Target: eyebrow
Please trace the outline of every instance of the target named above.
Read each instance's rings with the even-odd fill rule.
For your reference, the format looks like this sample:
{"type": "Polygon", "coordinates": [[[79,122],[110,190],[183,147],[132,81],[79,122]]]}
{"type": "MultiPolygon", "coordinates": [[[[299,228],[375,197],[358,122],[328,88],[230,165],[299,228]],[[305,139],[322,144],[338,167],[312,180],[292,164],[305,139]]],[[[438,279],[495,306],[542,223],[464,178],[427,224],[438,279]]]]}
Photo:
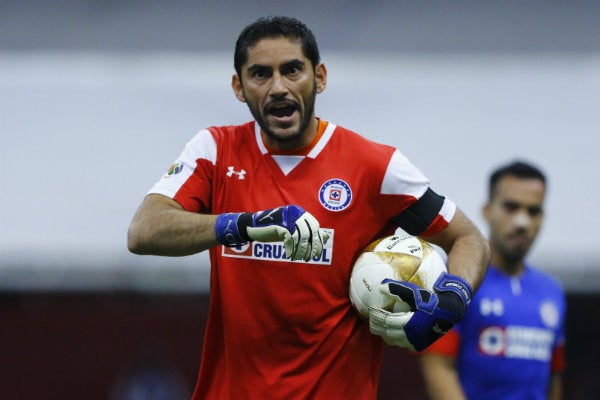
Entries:
{"type": "MultiPolygon", "coordinates": [[[[306,62],[300,59],[293,59],[291,60],[286,62],[282,64],[284,67],[295,66],[302,66],[306,65],[306,62]]],[[[260,64],[252,64],[245,69],[249,72],[250,72],[263,69],[272,69],[272,67],[260,64]]]]}
{"type": "Polygon", "coordinates": [[[262,69],[269,69],[271,68],[263,65],[258,64],[254,64],[249,66],[246,69],[246,71],[250,72],[262,69]]]}

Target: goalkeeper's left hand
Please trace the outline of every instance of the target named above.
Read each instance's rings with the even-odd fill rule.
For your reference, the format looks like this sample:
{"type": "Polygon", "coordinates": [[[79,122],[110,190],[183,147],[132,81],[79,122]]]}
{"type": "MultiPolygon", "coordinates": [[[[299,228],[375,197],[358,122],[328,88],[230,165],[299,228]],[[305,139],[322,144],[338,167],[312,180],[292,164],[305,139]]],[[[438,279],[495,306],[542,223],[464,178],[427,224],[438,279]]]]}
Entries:
{"type": "Polygon", "coordinates": [[[218,242],[226,246],[234,246],[247,243],[251,241],[268,242],[283,242],[286,256],[292,260],[308,260],[320,257],[323,251],[324,244],[328,241],[329,235],[326,231],[320,229],[319,223],[315,217],[301,207],[294,205],[287,205],[261,211],[253,212],[225,213],[218,215],[215,224],[215,231],[218,242]]]}
{"type": "Polygon", "coordinates": [[[419,351],[423,350],[443,335],[462,319],[472,296],[472,289],[462,277],[444,273],[435,282],[433,292],[410,283],[386,279],[382,282],[381,291],[395,299],[404,301],[410,306],[411,312],[392,313],[381,309],[372,308],[369,313],[370,329],[372,333],[381,336],[389,344],[407,348],[419,351]]]}

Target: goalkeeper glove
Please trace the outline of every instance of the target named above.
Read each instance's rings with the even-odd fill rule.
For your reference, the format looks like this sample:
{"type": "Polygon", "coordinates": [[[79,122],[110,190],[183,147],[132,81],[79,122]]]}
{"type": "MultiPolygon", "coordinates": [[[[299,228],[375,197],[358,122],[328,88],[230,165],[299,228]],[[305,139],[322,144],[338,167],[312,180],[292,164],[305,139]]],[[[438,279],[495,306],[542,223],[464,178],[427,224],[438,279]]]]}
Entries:
{"type": "Polygon", "coordinates": [[[301,207],[293,205],[288,205],[253,213],[246,212],[242,213],[224,213],[219,215],[216,221],[215,230],[218,242],[229,247],[247,243],[251,241],[268,242],[279,242],[283,240],[286,256],[292,260],[303,260],[307,261],[313,258],[322,256],[323,246],[327,241],[330,235],[320,229],[318,221],[301,207]]]}
{"type": "Polygon", "coordinates": [[[382,281],[381,291],[397,300],[402,300],[409,305],[412,312],[392,313],[379,309],[372,308],[369,313],[370,329],[372,333],[383,337],[386,343],[415,350],[422,351],[443,335],[462,319],[472,296],[472,290],[467,282],[459,276],[443,273],[435,282],[433,292],[410,283],[386,279],[382,281]]]}

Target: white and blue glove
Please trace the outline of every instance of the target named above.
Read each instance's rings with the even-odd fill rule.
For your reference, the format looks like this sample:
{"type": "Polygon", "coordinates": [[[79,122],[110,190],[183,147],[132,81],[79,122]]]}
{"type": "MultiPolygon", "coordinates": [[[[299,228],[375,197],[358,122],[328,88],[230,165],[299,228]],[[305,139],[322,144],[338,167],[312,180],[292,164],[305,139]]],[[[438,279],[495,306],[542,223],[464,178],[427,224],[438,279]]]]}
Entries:
{"type": "Polygon", "coordinates": [[[410,306],[411,312],[392,313],[381,309],[371,308],[369,314],[370,329],[372,333],[381,336],[388,344],[421,351],[425,349],[448,331],[462,319],[472,296],[472,289],[462,277],[444,273],[435,281],[433,292],[410,283],[388,279],[382,280],[381,291],[395,299],[404,301],[410,306]]]}
{"type": "Polygon", "coordinates": [[[322,256],[323,246],[330,236],[324,231],[320,229],[319,222],[309,213],[299,206],[293,205],[288,205],[253,213],[248,212],[238,213],[224,213],[217,216],[215,230],[218,242],[229,247],[241,245],[251,241],[268,242],[283,242],[287,259],[295,260],[303,260],[307,261],[313,258],[322,256]]]}

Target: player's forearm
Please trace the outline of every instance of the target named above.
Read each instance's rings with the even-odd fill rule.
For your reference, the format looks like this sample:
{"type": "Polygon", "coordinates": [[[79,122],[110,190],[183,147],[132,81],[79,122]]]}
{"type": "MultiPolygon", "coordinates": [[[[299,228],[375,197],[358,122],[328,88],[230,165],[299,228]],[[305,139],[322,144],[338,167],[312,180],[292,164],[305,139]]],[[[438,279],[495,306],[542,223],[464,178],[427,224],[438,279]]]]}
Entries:
{"type": "Polygon", "coordinates": [[[178,206],[173,205],[173,201],[155,196],[145,200],[136,214],[129,228],[128,235],[128,249],[135,254],[174,256],[183,256],[197,253],[205,250],[217,244],[214,228],[216,216],[199,214],[185,211],[178,206]]]}
{"type": "Polygon", "coordinates": [[[457,371],[454,364],[454,360],[444,356],[432,355],[427,354],[420,357],[421,368],[427,391],[431,400],[467,400],[459,380],[457,371]]]}
{"type": "Polygon", "coordinates": [[[466,400],[462,390],[457,384],[443,385],[442,382],[438,382],[429,384],[427,391],[431,400],[466,400]]]}
{"type": "Polygon", "coordinates": [[[485,275],[490,256],[490,251],[488,243],[484,237],[472,222],[458,209],[450,224],[445,230],[431,238],[433,242],[441,246],[446,252],[448,256],[448,272],[463,278],[469,283],[474,291],[479,287],[485,275]]]}
{"type": "Polygon", "coordinates": [[[449,272],[462,277],[469,282],[474,292],[478,289],[484,277],[489,261],[489,248],[487,243],[479,233],[472,233],[461,237],[454,243],[448,255],[448,266],[449,272]]]}
{"type": "Polygon", "coordinates": [[[548,399],[551,400],[562,400],[563,396],[562,395],[562,377],[559,373],[554,373],[551,377],[549,393],[548,399]]]}

